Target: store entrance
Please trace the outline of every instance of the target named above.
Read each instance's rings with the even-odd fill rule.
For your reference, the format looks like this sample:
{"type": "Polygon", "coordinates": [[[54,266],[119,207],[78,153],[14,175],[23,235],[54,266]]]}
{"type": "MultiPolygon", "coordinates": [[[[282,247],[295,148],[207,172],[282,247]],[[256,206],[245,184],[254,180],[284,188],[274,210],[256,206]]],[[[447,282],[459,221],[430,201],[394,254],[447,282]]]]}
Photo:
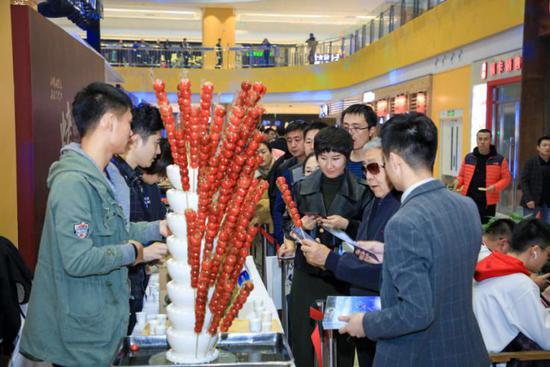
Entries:
{"type": "Polygon", "coordinates": [[[492,101],[492,107],[490,119],[494,142],[498,153],[502,155],[507,159],[512,177],[512,182],[501,194],[500,201],[497,207],[497,211],[501,213],[508,214],[515,212],[519,206],[518,184],[520,178],[518,174],[519,169],[518,164],[519,139],[520,127],[520,112],[521,82],[519,78],[513,78],[503,81],[499,81],[492,85],[488,85],[488,92],[490,97],[487,101],[492,101]]]}

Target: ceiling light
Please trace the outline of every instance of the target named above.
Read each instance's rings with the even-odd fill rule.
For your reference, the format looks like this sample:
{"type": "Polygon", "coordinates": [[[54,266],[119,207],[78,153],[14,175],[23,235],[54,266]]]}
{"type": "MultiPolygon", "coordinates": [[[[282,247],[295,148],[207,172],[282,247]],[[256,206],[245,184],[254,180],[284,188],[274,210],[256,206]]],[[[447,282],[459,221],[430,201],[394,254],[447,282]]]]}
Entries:
{"type": "Polygon", "coordinates": [[[323,18],[329,18],[332,16],[328,15],[324,15],[302,14],[287,14],[267,13],[241,13],[240,16],[261,17],[273,17],[294,18],[316,18],[314,19],[323,18]]]}
{"type": "Polygon", "coordinates": [[[150,9],[134,9],[114,8],[104,8],[104,12],[127,13],[144,13],[177,15],[196,15],[196,12],[192,11],[182,11],[172,10],[150,9]]]}

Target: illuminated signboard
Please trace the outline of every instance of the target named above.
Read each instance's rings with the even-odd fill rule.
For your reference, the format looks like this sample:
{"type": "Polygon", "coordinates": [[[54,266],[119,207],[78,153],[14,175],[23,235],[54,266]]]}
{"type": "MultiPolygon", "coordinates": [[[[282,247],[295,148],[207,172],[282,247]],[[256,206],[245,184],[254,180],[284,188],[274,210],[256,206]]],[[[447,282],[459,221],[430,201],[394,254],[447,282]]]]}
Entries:
{"type": "Polygon", "coordinates": [[[485,80],[493,78],[497,76],[502,76],[516,72],[521,72],[523,63],[522,56],[517,55],[515,56],[506,58],[493,61],[490,62],[486,61],[481,64],[481,71],[480,75],[482,80],[485,80]]]}
{"type": "Polygon", "coordinates": [[[315,64],[327,63],[328,62],[338,61],[342,56],[341,54],[315,54],[315,64]]]}

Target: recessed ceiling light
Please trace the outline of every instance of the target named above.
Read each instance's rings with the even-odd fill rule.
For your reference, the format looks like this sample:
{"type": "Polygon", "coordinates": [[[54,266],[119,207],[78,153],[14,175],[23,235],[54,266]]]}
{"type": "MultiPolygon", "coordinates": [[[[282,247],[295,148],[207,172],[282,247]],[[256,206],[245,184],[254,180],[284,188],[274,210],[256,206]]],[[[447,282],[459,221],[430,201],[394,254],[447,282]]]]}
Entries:
{"type": "Polygon", "coordinates": [[[183,15],[195,15],[196,13],[197,12],[191,11],[181,11],[173,10],[151,9],[136,9],[114,8],[105,8],[104,10],[105,12],[126,13],[145,13],[160,14],[183,15]]]}
{"type": "Polygon", "coordinates": [[[266,13],[241,13],[238,15],[243,16],[249,16],[254,17],[252,16],[263,17],[271,17],[292,18],[329,18],[332,16],[328,15],[324,15],[302,14],[288,14],[266,13]]]}

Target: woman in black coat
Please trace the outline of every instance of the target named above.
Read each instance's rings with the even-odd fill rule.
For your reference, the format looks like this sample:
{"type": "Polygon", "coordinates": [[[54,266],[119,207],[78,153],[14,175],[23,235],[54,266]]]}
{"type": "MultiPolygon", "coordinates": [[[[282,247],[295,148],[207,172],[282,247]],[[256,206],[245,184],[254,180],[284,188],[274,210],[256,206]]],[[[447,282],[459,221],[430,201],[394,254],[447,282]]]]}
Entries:
{"type": "MultiPolygon", "coordinates": [[[[353,147],[353,141],[350,134],[343,129],[327,128],[319,132],[315,138],[314,149],[319,165],[319,170],[293,185],[293,192],[298,210],[302,218],[303,228],[307,230],[312,237],[318,238],[333,251],[340,251],[341,241],[330,234],[325,228],[341,229],[346,231],[351,237],[355,237],[364,209],[372,198],[372,194],[365,182],[345,169],[353,147]]],[[[330,295],[350,295],[347,283],[337,280],[331,272],[311,266],[306,262],[298,244],[295,253],[295,267],[290,296],[290,323],[292,327],[290,334],[290,342],[297,366],[304,367],[313,366],[314,352],[310,336],[314,328],[314,323],[309,316],[309,307],[318,299],[325,299],[330,295]]],[[[354,353],[354,346],[347,341],[346,337],[338,338],[338,365],[344,367],[353,365],[354,353]]],[[[283,247],[282,252],[288,253],[289,249],[283,247]]]]}

